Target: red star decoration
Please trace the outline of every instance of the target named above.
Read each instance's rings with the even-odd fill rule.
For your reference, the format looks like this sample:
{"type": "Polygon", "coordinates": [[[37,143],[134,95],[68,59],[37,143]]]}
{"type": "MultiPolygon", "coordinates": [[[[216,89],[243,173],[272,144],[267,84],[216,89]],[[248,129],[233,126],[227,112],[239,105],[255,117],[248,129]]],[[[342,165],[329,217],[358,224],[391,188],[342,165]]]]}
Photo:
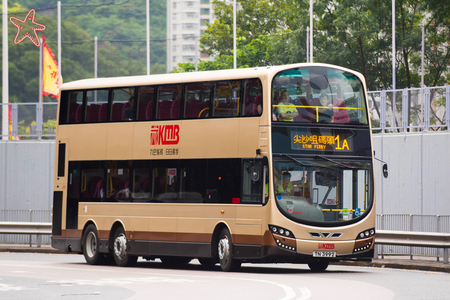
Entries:
{"type": "Polygon", "coordinates": [[[45,25],[35,22],[35,17],[36,13],[34,9],[31,9],[23,20],[21,20],[15,17],[10,17],[9,19],[12,24],[18,29],[14,40],[14,44],[18,44],[26,38],[30,39],[33,44],[38,47],[41,45],[40,40],[37,34],[37,31],[42,31],[46,29],[45,25]],[[29,21],[34,25],[26,27],[25,24],[29,21]],[[22,28],[26,30],[25,34],[20,35],[22,28]],[[27,31],[30,30],[33,32],[34,36],[27,31]]]}

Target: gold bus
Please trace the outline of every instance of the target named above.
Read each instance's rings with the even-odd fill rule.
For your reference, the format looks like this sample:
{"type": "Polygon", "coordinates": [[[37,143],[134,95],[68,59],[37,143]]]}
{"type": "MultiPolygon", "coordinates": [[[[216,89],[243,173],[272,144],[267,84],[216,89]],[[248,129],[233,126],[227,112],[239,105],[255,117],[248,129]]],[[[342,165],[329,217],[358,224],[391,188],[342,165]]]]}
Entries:
{"type": "Polygon", "coordinates": [[[375,219],[373,161],[372,143],[365,82],[361,74],[336,66],[321,64],[294,64],[290,65],[231,70],[113,78],[88,79],[67,83],[61,86],[56,144],[53,210],[52,247],[69,252],[82,253],[89,265],[112,261],[121,266],[133,265],[139,256],[149,260],[158,259],[167,264],[183,264],[197,258],[201,264],[211,266],[219,263],[224,272],[235,269],[245,262],[278,262],[307,263],[312,270],[326,270],[330,261],[347,260],[371,260],[374,252],[375,219]]]}

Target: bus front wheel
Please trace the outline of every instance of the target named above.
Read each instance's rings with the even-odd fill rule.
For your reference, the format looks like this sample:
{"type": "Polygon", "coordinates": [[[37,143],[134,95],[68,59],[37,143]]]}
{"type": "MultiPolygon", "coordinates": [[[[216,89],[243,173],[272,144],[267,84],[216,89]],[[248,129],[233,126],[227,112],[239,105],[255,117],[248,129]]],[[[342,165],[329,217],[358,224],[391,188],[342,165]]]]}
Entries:
{"type": "Polygon", "coordinates": [[[308,264],[309,268],[313,271],[319,272],[324,271],[326,270],[329,264],[329,261],[327,260],[316,260],[309,263],[308,264]]]}
{"type": "Polygon", "coordinates": [[[99,253],[98,233],[94,224],[89,224],[84,232],[82,241],[83,243],[83,252],[85,259],[88,264],[94,265],[103,263],[105,257],[99,253]]]}
{"type": "Polygon", "coordinates": [[[120,228],[117,228],[114,235],[113,246],[113,256],[115,261],[118,266],[126,267],[128,266],[132,266],[136,263],[137,259],[137,256],[133,256],[128,253],[126,235],[124,230],[122,227],[118,227],[120,228]]]}
{"type": "Polygon", "coordinates": [[[226,272],[235,270],[239,268],[241,264],[240,260],[233,259],[232,255],[233,251],[233,247],[230,233],[228,229],[224,227],[221,231],[218,244],[218,254],[220,265],[222,270],[226,272]]]}

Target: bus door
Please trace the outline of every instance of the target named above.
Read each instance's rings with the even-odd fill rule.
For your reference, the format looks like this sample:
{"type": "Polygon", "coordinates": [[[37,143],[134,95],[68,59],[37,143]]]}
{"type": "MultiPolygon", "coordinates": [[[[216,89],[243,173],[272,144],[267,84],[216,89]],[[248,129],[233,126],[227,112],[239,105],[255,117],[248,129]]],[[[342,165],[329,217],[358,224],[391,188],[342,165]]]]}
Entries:
{"type": "Polygon", "coordinates": [[[235,202],[239,202],[236,211],[236,233],[238,237],[235,242],[238,244],[248,244],[261,245],[262,239],[262,208],[266,200],[264,191],[266,182],[268,184],[268,174],[267,159],[249,159],[247,160],[243,160],[242,190],[241,198],[235,202]]]}

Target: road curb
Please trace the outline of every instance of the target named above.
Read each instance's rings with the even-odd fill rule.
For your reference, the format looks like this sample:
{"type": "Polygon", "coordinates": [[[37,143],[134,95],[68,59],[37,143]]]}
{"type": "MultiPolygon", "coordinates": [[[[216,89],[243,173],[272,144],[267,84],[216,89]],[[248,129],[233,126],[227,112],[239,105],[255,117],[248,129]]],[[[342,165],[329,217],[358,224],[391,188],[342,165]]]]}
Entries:
{"type": "Polygon", "coordinates": [[[362,266],[368,267],[387,268],[413,270],[427,271],[440,272],[450,273],[450,265],[446,264],[445,265],[441,262],[432,262],[414,261],[410,262],[402,261],[401,262],[376,260],[371,262],[362,262],[344,261],[331,263],[334,265],[339,265],[362,266]]]}

